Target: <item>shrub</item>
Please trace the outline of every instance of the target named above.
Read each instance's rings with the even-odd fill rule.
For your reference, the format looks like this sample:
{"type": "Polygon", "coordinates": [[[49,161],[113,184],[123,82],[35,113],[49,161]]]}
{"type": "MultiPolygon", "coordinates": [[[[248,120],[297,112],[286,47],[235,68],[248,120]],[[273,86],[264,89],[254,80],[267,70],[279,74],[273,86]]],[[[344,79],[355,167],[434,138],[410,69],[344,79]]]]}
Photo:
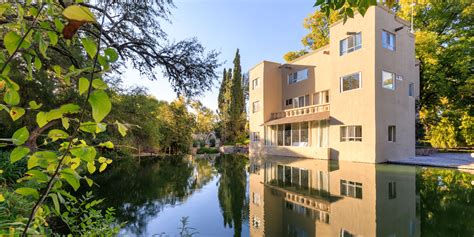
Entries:
{"type": "Polygon", "coordinates": [[[198,149],[197,154],[214,154],[219,153],[219,150],[217,148],[213,147],[214,148],[208,147],[210,148],[206,147],[202,147],[198,149]]]}

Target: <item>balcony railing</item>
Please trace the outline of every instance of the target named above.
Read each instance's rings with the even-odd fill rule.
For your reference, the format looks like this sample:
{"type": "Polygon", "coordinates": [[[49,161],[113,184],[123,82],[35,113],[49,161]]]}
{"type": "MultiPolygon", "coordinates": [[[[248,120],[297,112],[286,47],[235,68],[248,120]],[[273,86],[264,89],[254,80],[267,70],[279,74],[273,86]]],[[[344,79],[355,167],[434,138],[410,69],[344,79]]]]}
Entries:
{"type": "Polygon", "coordinates": [[[309,114],[317,113],[321,112],[330,111],[330,104],[321,104],[317,105],[314,105],[296,108],[288,109],[280,112],[272,113],[271,115],[272,119],[277,119],[287,117],[291,117],[309,114]]]}

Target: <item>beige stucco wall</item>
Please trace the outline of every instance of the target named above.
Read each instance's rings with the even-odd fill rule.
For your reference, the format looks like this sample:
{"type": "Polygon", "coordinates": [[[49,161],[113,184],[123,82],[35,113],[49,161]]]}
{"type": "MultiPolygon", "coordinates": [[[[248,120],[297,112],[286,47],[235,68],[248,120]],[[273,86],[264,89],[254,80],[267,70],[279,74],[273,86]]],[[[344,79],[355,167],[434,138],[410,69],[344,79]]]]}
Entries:
{"type": "Polygon", "coordinates": [[[364,17],[359,14],[345,23],[339,22],[332,25],[330,29],[330,44],[289,63],[281,64],[264,61],[250,70],[250,82],[257,77],[261,79],[261,87],[250,91],[250,103],[259,100],[264,108],[260,113],[250,114],[250,132],[260,131],[261,142],[252,142],[250,152],[255,153],[340,160],[373,163],[377,163],[415,156],[415,100],[418,96],[419,84],[419,72],[415,59],[414,38],[405,22],[397,18],[385,8],[378,6],[369,8],[364,17]],[[324,149],[318,149],[314,147],[264,147],[263,139],[265,133],[263,123],[271,120],[271,113],[280,112],[288,108],[283,103],[287,99],[309,94],[311,103],[313,93],[329,89],[330,101],[329,153],[324,149]],[[339,56],[339,41],[348,37],[347,32],[361,32],[362,46],[359,50],[339,56]],[[362,125],[362,142],[340,142],[340,127],[346,125],[362,125]],[[361,88],[344,92],[340,92],[340,77],[357,72],[361,72],[361,88]],[[403,76],[403,81],[396,81],[396,87],[394,91],[382,88],[382,70],[396,73],[403,76]],[[396,52],[381,47],[382,29],[396,34],[396,52]],[[287,80],[288,74],[305,68],[309,69],[309,79],[288,86],[287,80]],[[397,142],[388,142],[388,125],[396,125],[397,142]],[[408,86],[410,82],[415,83],[415,97],[408,96],[408,86]],[[405,26],[400,31],[394,32],[399,26],[405,26]]]}

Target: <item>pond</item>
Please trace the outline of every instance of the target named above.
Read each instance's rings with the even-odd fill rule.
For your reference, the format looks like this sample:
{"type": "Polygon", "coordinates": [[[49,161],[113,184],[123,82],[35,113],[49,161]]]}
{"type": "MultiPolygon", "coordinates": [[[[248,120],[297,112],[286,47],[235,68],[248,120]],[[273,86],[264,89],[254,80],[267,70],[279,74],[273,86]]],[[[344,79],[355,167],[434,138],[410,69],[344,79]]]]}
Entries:
{"type": "Polygon", "coordinates": [[[380,164],[379,165],[281,157],[248,158],[242,155],[223,155],[218,157],[186,158],[142,159],[140,163],[132,160],[122,160],[96,179],[100,186],[94,193],[99,198],[105,198],[106,205],[116,208],[118,221],[126,222],[121,231],[120,236],[181,236],[182,227],[195,236],[288,236],[295,237],[330,236],[474,236],[474,174],[455,170],[380,164]]]}

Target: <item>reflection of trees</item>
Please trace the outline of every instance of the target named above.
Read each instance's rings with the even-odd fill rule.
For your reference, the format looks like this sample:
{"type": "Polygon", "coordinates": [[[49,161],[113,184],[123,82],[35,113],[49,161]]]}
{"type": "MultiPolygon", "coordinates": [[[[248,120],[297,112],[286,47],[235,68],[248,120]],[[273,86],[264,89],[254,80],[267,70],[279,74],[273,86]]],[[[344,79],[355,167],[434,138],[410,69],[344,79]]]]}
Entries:
{"type": "Polygon", "coordinates": [[[211,180],[213,173],[209,162],[205,161],[191,161],[178,157],[168,157],[161,160],[143,160],[140,164],[134,160],[129,159],[118,162],[104,174],[97,177],[96,182],[101,186],[95,190],[95,194],[100,198],[104,198],[107,205],[117,209],[117,219],[121,222],[127,222],[126,227],[130,231],[137,235],[143,234],[149,219],[155,216],[167,205],[174,205],[184,200],[193,193],[195,189],[199,189],[211,180]]]}
{"type": "Polygon", "coordinates": [[[248,200],[246,200],[246,192],[247,178],[246,169],[247,157],[240,155],[221,155],[216,161],[215,165],[220,176],[218,194],[219,201],[223,216],[225,226],[234,227],[234,236],[241,236],[243,216],[247,213],[243,208],[248,208],[248,200]]]}
{"type": "Polygon", "coordinates": [[[421,169],[417,174],[417,188],[419,192],[421,206],[420,207],[421,231],[422,236],[474,236],[474,175],[453,170],[435,169],[421,169]]]}

